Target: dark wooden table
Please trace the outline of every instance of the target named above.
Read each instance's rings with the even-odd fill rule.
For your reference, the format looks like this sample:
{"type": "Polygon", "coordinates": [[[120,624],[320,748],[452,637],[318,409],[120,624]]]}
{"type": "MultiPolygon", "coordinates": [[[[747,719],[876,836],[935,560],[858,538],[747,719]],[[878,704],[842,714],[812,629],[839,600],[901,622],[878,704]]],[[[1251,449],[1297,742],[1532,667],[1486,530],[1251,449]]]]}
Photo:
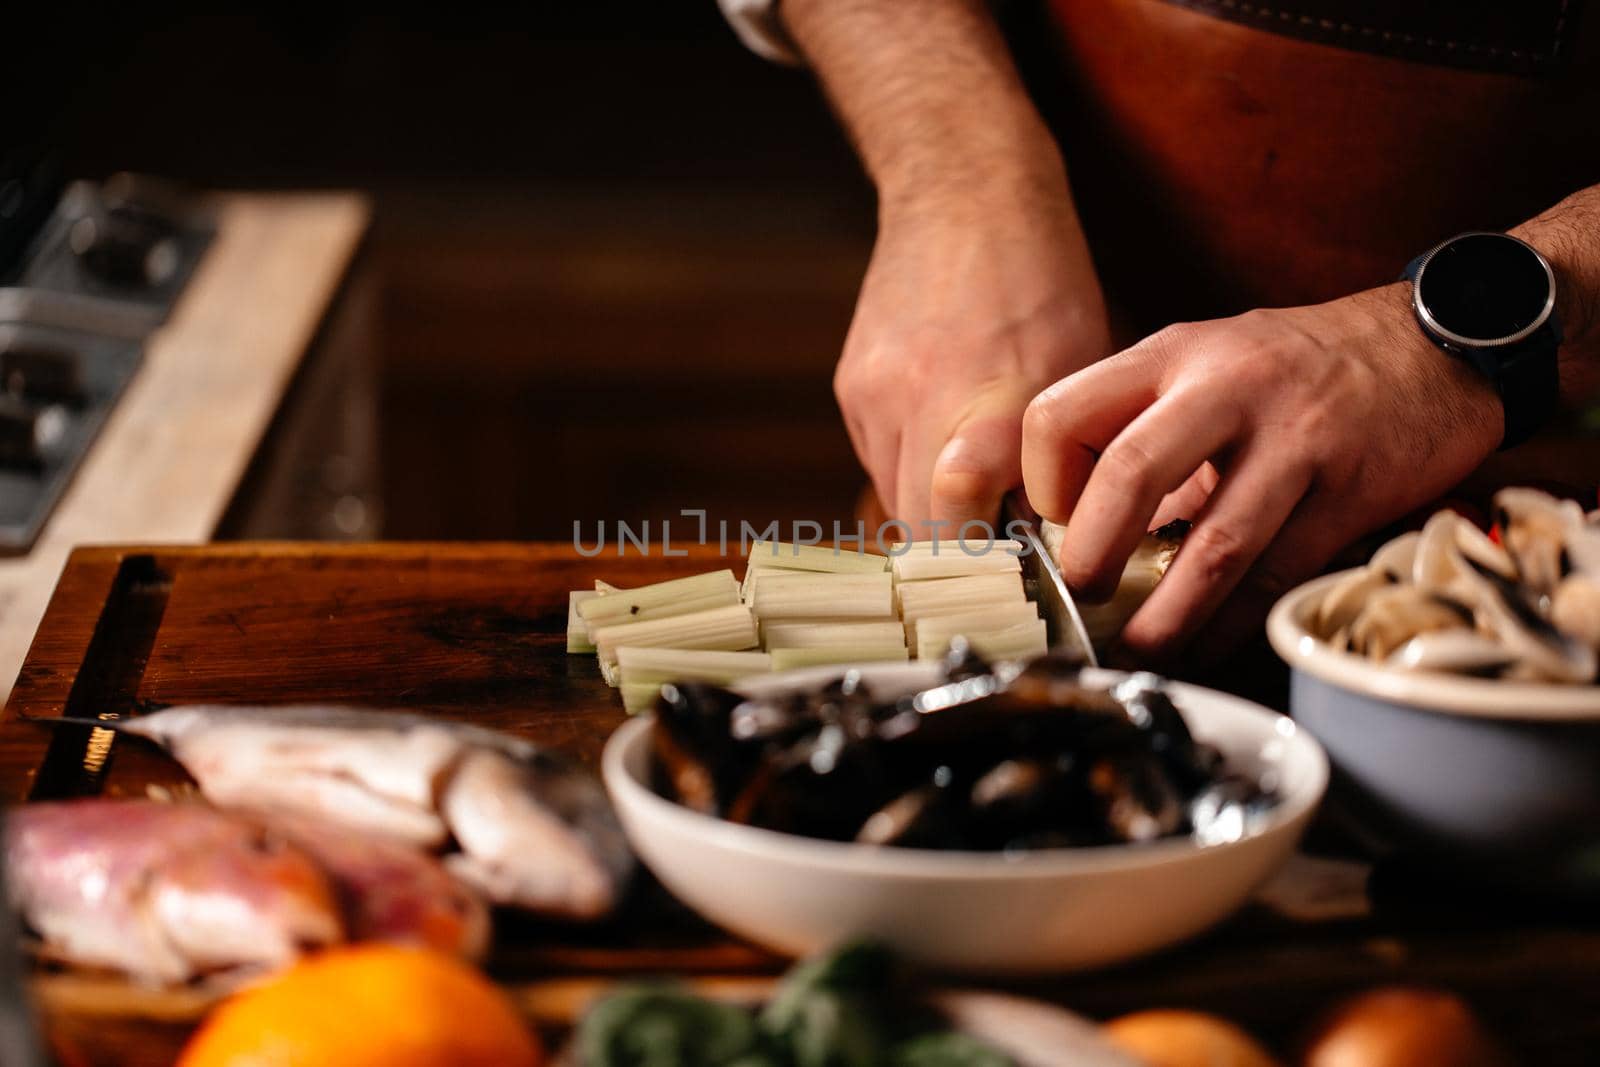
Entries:
{"type": "MultiPolygon", "coordinates": [[[[198,547],[80,548],[68,563],[0,723],[0,799],[7,803],[75,795],[143,795],[149,786],[185,783],[183,771],[157,752],[77,728],[45,729],[20,717],[124,715],[180,702],[335,702],[412,708],[536,738],[594,765],[608,735],[624,718],[617,695],[600,679],[593,657],[565,653],[567,590],[591,587],[596,577],[627,586],[722,566],[743,567],[701,549],[682,557],[607,554],[584,560],[567,545],[437,544],[328,545],[249,543],[198,547]]],[[[1257,906],[1191,945],[1112,970],[1017,986],[1096,1017],[1156,1006],[1194,1007],[1226,1014],[1289,1054],[1294,1035],[1337,997],[1385,982],[1442,986],[1465,996],[1495,1030],[1534,1064],[1594,1063],[1600,1046],[1600,929],[1584,912],[1473,897],[1459,887],[1434,885],[1395,894],[1363,917],[1299,923],[1257,906]]],[[[774,973],[783,963],[702,923],[649,885],[615,923],[585,930],[514,921],[502,923],[490,967],[540,1016],[546,992],[613,976],[666,972],[718,976],[774,973]]],[[[37,987],[53,1033],[96,1063],[158,1063],[170,1056],[200,1007],[197,998],[113,995],[45,975],[37,987]]]]}

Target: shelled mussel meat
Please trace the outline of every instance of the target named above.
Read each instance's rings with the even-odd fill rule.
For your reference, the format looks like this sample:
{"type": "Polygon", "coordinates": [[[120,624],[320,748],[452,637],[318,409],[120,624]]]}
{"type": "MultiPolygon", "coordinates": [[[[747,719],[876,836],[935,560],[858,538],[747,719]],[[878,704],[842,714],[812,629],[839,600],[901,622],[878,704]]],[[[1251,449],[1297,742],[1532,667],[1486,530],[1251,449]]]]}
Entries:
{"type": "Polygon", "coordinates": [[[1397,668],[1571,684],[1594,683],[1600,670],[1600,523],[1576,504],[1532,489],[1512,488],[1496,494],[1493,538],[1453,511],[1438,511],[1419,532],[1405,534],[1379,549],[1367,566],[1345,575],[1324,594],[1309,619],[1313,633],[1337,647],[1397,668]]]}

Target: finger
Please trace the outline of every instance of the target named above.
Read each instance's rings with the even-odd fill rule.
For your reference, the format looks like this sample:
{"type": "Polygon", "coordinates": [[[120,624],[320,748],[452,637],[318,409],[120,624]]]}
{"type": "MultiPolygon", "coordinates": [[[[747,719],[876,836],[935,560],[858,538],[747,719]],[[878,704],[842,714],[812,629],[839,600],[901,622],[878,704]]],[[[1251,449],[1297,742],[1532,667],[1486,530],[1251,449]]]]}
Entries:
{"type": "Polygon", "coordinates": [[[1124,353],[1080,371],[1049,386],[1034,398],[1024,413],[1021,464],[1026,494],[1033,507],[1045,518],[1064,523],[1069,518],[1099,454],[1129,422],[1156,400],[1158,393],[1154,375],[1124,353]]]}
{"type": "Polygon", "coordinates": [[[1242,410],[1229,394],[1205,386],[1179,390],[1160,399],[1136,418],[1102,451],[1067,523],[1058,560],[1065,581],[1091,599],[1108,597],[1165,496],[1187,482],[1204,462],[1226,450],[1242,428],[1242,410]]]}
{"type": "Polygon", "coordinates": [[[908,428],[902,439],[896,480],[897,518],[911,525],[911,540],[927,540],[952,536],[940,527],[928,525],[931,515],[930,494],[933,468],[940,450],[946,442],[943,427],[918,422],[908,428]]]}
{"type": "Polygon", "coordinates": [[[968,416],[960,423],[934,462],[930,486],[930,515],[959,537],[961,525],[970,522],[993,523],[998,515],[1003,494],[1021,484],[1021,412],[1026,401],[1008,397],[968,416]]]}
{"type": "Polygon", "coordinates": [[[1267,446],[1258,443],[1245,450],[1222,479],[1180,547],[1176,557],[1150,597],[1124,628],[1122,641],[1131,651],[1159,657],[1173,652],[1185,643],[1230,595],[1288,520],[1313,481],[1310,463],[1286,463],[1267,446]]]}
{"type": "Polygon", "coordinates": [[[880,502],[891,516],[894,511],[900,432],[900,425],[893,419],[884,417],[883,405],[873,403],[871,391],[858,384],[858,378],[846,372],[845,367],[851,360],[852,338],[847,338],[845,355],[836,369],[833,380],[833,391],[854,450],[880,502]]]}
{"type": "Polygon", "coordinates": [[[1353,532],[1341,522],[1338,513],[1308,498],[1252,567],[1188,651],[1190,657],[1221,658],[1260,630],[1269,610],[1286,592],[1318,573],[1351,537],[1353,532]]]}
{"type": "Polygon", "coordinates": [[[1031,503],[1044,517],[1064,524],[1071,514],[1100,452],[1134,419],[1162,394],[1162,379],[1175,358],[1192,343],[1191,327],[1165,329],[1123,352],[1085,368],[1045,389],[1030,403],[1024,416],[1022,463],[1025,489],[1031,503]]]}
{"type": "Polygon", "coordinates": [[[1151,523],[1152,529],[1159,528],[1177,519],[1192,520],[1201,514],[1207,500],[1218,484],[1219,476],[1216,466],[1209,461],[1202,464],[1184,484],[1166,496],[1156,511],[1151,523]]]}
{"type": "Polygon", "coordinates": [[[896,497],[900,439],[900,431],[879,427],[862,427],[861,435],[866,446],[857,449],[859,459],[886,514],[893,517],[896,513],[896,497]]]}

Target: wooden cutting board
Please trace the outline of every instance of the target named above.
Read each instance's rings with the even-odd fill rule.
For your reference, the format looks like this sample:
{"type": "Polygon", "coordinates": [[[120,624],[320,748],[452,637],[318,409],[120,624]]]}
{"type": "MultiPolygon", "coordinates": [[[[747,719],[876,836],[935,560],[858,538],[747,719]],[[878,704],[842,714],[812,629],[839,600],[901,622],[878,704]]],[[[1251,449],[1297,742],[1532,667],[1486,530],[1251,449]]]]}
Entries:
{"type": "MultiPolygon", "coordinates": [[[[567,750],[592,766],[623,713],[590,657],[565,654],[567,592],[603,579],[626,586],[727,566],[742,574],[742,562],[697,549],[682,557],[607,554],[585,560],[568,545],[432,544],[329,545],[248,543],[192,547],[80,548],[68,563],[0,723],[0,803],[89,794],[143,795],[150,786],[181,787],[187,780],[176,764],[142,745],[77,728],[43,728],[22,717],[123,715],[189,701],[272,703],[320,701],[403,707],[491,726],[567,750]]],[[[1543,1064],[1584,1063],[1600,1039],[1600,931],[1594,914],[1463,899],[1458,886],[1417,890],[1372,914],[1298,922],[1259,905],[1190,946],[1106,972],[1012,986],[1096,1017],[1162,1005],[1219,1011],[1281,1047],[1334,998],[1381,983],[1419,983],[1455,989],[1531,1060],[1543,1064]]],[[[520,992],[533,1017],[547,1023],[560,1015],[540,991],[637,975],[764,976],[780,971],[784,962],[713,929],[648,885],[616,922],[593,928],[562,927],[513,918],[501,923],[490,971],[520,992]]],[[[205,1003],[201,996],[154,997],[122,986],[47,975],[38,987],[53,1029],[102,1063],[163,1063],[205,1003]]]]}

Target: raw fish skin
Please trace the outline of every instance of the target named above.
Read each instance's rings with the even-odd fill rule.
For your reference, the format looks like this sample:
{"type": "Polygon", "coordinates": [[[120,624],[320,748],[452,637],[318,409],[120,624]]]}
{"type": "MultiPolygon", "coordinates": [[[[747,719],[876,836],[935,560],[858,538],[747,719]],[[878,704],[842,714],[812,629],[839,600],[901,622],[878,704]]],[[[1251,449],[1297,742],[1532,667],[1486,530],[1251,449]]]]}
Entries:
{"type": "Polygon", "coordinates": [[[373,940],[423,946],[477,960],[488,952],[491,924],[488,906],[477,892],[451,875],[436,857],[406,842],[347,828],[331,822],[292,815],[271,818],[271,826],[321,864],[334,880],[345,903],[350,940],[373,940]]]}
{"type": "Polygon", "coordinates": [[[342,942],[344,927],[335,889],[321,867],[306,853],[259,824],[200,805],[96,798],[21,806],[6,814],[6,859],[10,893],[19,912],[44,941],[46,952],[78,964],[111,968],[151,983],[178,983],[217,969],[281,967],[307,948],[342,942]]]}
{"type": "Polygon", "coordinates": [[[440,806],[462,851],[446,858],[452,872],[483,890],[491,899],[557,916],[585,920],[599,919],[614,910],[634,863],[632,853],[608,806],[596,803],[594,779],[576,768],[515,759],[497,751],[478,749],[467,756],[451,778],[440,806]]]}
{"type": "Polygon", "coordinates": [[[384,714],[306,706],[259,708],[236,706],[188,706],[169,709],[120,723],[121,729],[158,741],[183,764],[212,802],[222,806],[293,810],[334,817],[346,824],[431,847],[441,846],[449,835],[433,804],[438,783],[460,757],[462,740],[448,725],[409,716],[397,721],[384,714]]]}

